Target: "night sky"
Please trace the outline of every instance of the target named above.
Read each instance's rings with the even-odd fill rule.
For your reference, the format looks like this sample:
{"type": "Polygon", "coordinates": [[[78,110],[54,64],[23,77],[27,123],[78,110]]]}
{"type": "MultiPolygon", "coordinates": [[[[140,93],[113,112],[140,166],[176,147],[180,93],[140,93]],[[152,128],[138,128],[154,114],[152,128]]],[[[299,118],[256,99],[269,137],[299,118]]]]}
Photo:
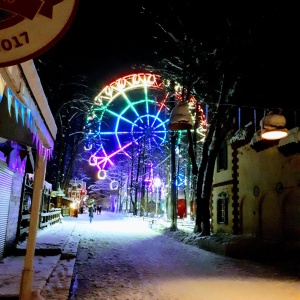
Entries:
{"type": "Polygon", "coordinates": [[[99,91],[107,84],[121,76],[132,72],[132,65],[137,64],[141,64],[150,62],[152,53],[150,46],[153,32],[150,25],[146,23],[140,13],[141,9],[140,1],[123,1],[117,4],[113,1],[105,1],[95,7],[91,3],[91,1],[80,1],[78,10],[74,20],[70,28],[60,41],[53,47],[36,59],[41,60],[47,64],[50,70],[54,68],[61,68],[74,75],[85,76],[87,79],[87,84],[99,91]]]}
{"type": "MultiPolygon", "coordinates": [[[[76,81],[79,76],[85,77],[85,83],[90,89],[91,97],[96,96],[105,85],[124,75],[135,72],[131,66],[154,64],[160,58],[165,57],[168,51],[172,51],[174,47],[170,42],[166,42],[166,36],[155,23],[156,16],[160,14],[160,21],[170,25],[165,27],[171,32],[176,32],[177,28],[169,21],[176,15],[169,9],[168,2],[164,0],[142,1],[105,1],[95,7],[91,1],[80,0],[79,7],[74,20],[69,30],[57,44],[35,60],[42,61],[47,71],[42,77],[43,82],[51,77],[54,82],[68,77],[58,74],[58,70],[68,73],[76,81]],[[147,13],[141,13],[145,1],[147,12],[151,11],[151,16],[147,13]],[[160,50],[165,49],[165,53],[160,50]]],[[[238,5],[215,1],[205,4],[193,3],[189,7],[185,5],[187,1],[172,4],[179,12],[185,12],[186,18],[181,19],[188,25],[185,29],[208,40],[213,39],[221,33],[229,16],[231,21],[241,25],[241,34],[243,29],[242,24],[249,22],[257,24],[256,32],[259,42],[251,51],[258,53],[257,60],[265,71],[255,70],[252,76],[253,84],[259,92],[267,88],[271,98],[283,99],[285,105],[300,108],[297,90],[299,59],[299,19],[295,5],[263,4],[258,5],[243,3],[238,5]],[[267,16],[259,19],[260,14],[267,16]]],[[[47,90],[47,84],[43,87],[47,90]]],[[[258,96],[257,102],[261,101],[258,96]]],[[[76,93],[75,89],[71,92],[76,93]]]]}
{"type": "MultiPolygon", "coordinates": [[[[239,5],[222,1],[209,1],[209,3],[200,3],[196,1],[182,1],[174,3],[166,0],[104,1],[96,5],[90,0],[80,0],[78,11],[70,28],[58,43],[39,57],[35,58],[36,64],[50,107],[54,113],[63,103],[73,99],[77,93],[88,94],[91,100],[108,84],[123,76],[144,69],[133,69],[133,65],[155,65],[159,59],[173,57],[176,52],[176,47],[164,32],[157,25],[157,18],[166,30],[173,33],[182,40],[182,29],[176,17],[177,12],[181,14],[181,19],[184,23],[184,30],[199,39],[217,45],[226,36],[227,22],[234,24],[236,41],[240,48],[239,37],[244,38],[248,33],[246,29],[248,24],[252,24],[251,36],[255,36],[256,42],[247,48],[247,44],[243,49],[249,52],[250,79],[245,84],[248,90],[238,102],[246,107],[278,107],[287,108],[291,110],[300,109],[300,103],[298,94],[299,62],[299,25],[298,9],[296,5],[275,3],[261,3],[257,5],[243,1],[239,5]],[[144,1],[146,5],[147,13],[141,13],[144,1]],[[168,2],[172,3],[173,11],[168,7],[168,2]],[[85,87],[82,91],[81,84],[85,87]],[[192,5],[187,6],[187,2],[192,5]]],[[[238,48],[231,48],[239,54],[238,48]]]]}

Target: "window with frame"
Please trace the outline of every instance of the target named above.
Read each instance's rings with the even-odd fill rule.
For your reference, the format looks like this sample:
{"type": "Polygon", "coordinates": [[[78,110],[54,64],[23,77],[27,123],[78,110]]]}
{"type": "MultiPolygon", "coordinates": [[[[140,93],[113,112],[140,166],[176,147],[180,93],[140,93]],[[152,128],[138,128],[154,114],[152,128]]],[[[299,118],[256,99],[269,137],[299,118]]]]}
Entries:
{"type": "Polygon", "coordinates": [[[228,224],[228,197],[222,197],[217,200],[217,222],[220,224],[228,224]]]}
{"type": "Polygon", "coordinates": [[[217,172],[219,172],[223,170],[227,170],[228,166],[228,155],[227,142],[225,141],[223,141],[222,146],[221,144],[220,150],[217,157],[217,172]]]}

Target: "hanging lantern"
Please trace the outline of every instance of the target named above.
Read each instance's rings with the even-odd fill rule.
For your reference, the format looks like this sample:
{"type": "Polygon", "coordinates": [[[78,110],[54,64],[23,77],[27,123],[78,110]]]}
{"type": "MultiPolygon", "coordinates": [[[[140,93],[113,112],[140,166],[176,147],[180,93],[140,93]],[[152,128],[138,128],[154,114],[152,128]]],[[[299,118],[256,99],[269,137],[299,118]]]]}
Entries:
{"type": "Polygon", "coordinates": [[[192,129],[194,124],[189,107],[189,103],[187,102],[179,102],[173,109],[170,116],[169,129],[169,130],[173,131],[180,130],[185,130],[192,129]]]}
{"type": "Polygon", "coordinates": [[[286,120],[284,116],[280,114],[275,114],[271,112],[263,118],[260,122],[261,130],[261,138],[268,140],[276,140],[284,138],[288,135],[288,131],[285,127],[286,123],[286,120]]]}

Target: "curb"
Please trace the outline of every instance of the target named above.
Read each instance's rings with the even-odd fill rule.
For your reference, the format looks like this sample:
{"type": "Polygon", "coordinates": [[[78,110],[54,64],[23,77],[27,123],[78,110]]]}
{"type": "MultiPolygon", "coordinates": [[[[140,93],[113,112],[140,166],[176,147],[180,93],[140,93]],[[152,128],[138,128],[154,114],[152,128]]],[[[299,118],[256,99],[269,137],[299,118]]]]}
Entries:
{"type": "Polygon", "coordinates": [[[69,295],[72,284],[73,278],[74,269],[78,247],[80,241],[80,237],[69,236],[69,237],[62,250],[61,254],[60,259],[55,267],[52,272],[40,294],[44,299],[55,300],[65,300],[69,299],[69,295]]]}

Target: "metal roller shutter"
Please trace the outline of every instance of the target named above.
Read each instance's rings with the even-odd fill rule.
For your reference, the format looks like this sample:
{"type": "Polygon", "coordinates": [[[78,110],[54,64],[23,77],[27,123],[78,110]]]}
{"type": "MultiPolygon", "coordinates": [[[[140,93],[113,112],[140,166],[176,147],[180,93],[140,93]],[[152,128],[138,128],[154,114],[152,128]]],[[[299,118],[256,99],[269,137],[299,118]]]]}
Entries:
{"type": "Polygon", "coordinates": [[[11,194],[12,185],[13,177],[14,173],[8,169],[6,163],[0,160],[0,260],[3,258],[5,242],[6,238],[7,224],[8,220],[9,206],[11,194]]]}

